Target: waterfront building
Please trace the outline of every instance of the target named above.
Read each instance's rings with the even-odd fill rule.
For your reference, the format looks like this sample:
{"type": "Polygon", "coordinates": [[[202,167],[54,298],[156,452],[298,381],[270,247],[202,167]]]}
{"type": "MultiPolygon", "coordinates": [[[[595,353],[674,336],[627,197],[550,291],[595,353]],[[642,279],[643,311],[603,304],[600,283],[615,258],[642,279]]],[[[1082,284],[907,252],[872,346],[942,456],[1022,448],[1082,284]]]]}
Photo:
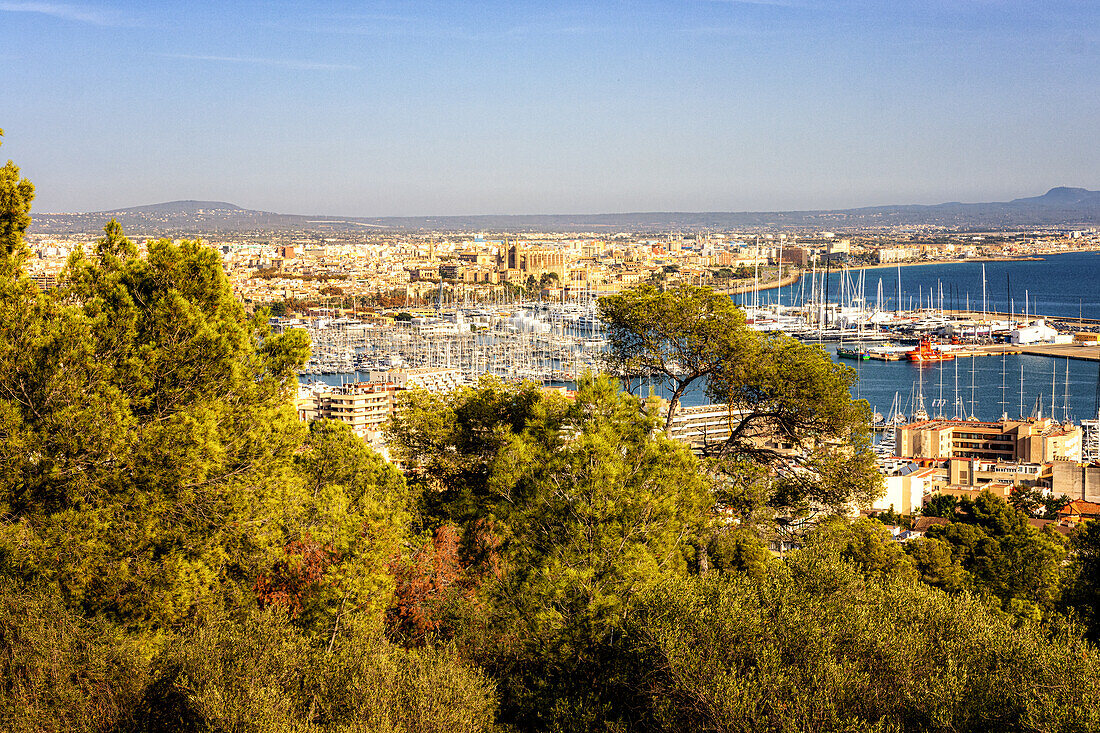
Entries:
{"type": "Polygon", "coordinates": [[[1044,319],[1039,319],[1035,324],[1023,327],[1013,330],[1009,333],[1009,342],[1015,345],[1026,345],[1038,343],[1053,343],[1056,339],[1058,335],[1057,331],[1051,327],[1047,326],[1044,319]]]}
{"type": "MultiPolygon", "coordinates": [[[[942,419],[923,420],[899,427],[896,433],[895,458],[884,463],[883,471],[887,494],[871,508],[881,510],[893,505],[898,512],[909,513],[919,508],[930,494],[943,493],[959,497],[973,498],[984,490],[1006,499],[1016,488],[1037,488],[1053,496],[1064,494],[1072,498],[1085,498],[1086,474],[1077,475],[1081,453],[1081,429],[1046,418],[992,422],[942,419]]],[[[1100,492],[1100,469],[1098,465],[1095,479],[1095,491],[1100,492]]]]}
{"type": "Polygon", "coordinates": [[[370,371],[370,382],[386,384],[399,389],[410,389],[421,388],[433,393],[446,394],[462,386],[466,383],[462,370],[453,368],[435,368],[426,367],[420,368],[395,369],[386,371],[370,371]]]}
{"type": "Polygon", "coordinates": [[[903,458],[919,458],[941,460],[956,458],[1040,464],[1062,459],[1081,460],[1082,433],[1080,427],[1061,424],[1049,418],[990,422],[967,420],[936,419],[919,421],[897,428],[896,456],[903,458]]]}
{"type": "Polygon", "coordinates": [[[420,368],[370,372],[370,381],[339,385],[313,384],[300,386],[296,400],[296,406],[299,419],[306,422],[322,419],[337,420],[349,425],[355,433],[377,447],[381,447],[384,427],[395,410],[397,391],[420,388],[437,393],[450,392],[464,383],[462,372],[457,369],[420,368]]]}

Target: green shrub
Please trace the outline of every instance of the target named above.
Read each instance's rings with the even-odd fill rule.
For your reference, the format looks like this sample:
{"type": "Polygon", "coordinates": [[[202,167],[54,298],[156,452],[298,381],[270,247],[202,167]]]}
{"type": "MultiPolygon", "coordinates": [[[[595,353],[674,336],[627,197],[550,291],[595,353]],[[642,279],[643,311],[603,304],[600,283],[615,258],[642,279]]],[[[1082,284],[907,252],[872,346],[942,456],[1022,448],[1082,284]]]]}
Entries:
{"type": "Polygon", "coordinates": [[[458,662],[450,652],[436,650],[406,651],[388,644],[375,627],[351,620],[329,644],[319,644],[300,632],[280,611],[256,612],[245,620],[215,619],[177,637],[154,662],[153,682],[147,687],[138,716],[142,733],[219,730],[258,733],[282,731],[374,731],[398,733],[432,733],[436,731],[482,731],[491,729],[495,707],[493,688],[481,674],[458,662]]]}
{"type": "Polygon", "coordinates": [[[969,594],[951,595],[921,584],[890,579],[881,584],[866,579],[853,567],[809,553],[791,558],[764,582],[756,583],[741,575],[671,580],[644,594],[628,629],[648,675],[636,682],[651,698],[652,728],[675,731],[703,730],[780,732],[868,730],[887,731],[1090,731],[1100,726],[1098,655],[1069,631],[1047,631],[1029,622],[1016,625],[969,594]]]}
{"type": "Polygon", "coordinates": [[[87,621],[68,610],[56,596],[35,590],[2,587],[0,594],[0,728],[13,732],[105,731],[127,723],[144,684],[146,659],[136,639],[103,622],[87,621]]]}

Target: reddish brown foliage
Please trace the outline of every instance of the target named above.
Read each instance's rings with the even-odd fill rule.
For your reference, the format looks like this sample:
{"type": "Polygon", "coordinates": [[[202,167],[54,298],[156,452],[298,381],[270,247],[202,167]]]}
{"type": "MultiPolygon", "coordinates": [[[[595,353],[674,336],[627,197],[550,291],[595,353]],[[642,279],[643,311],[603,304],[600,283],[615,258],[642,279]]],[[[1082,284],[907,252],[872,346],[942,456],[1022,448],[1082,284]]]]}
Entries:
{"type": "Polygon", "coordinates": [[[388,565],[396,585],[392,607],[388,610],[386,621],[390,635],[410,646],[419,646],[432,634],[447,634],[451,630],[443,626],[456,622],[462,623],[458,617],[478,614],[480,606],[475,598],[482,582],[491,577],[499,578],[502,573],[499,548],[501,543],[489,523],[480,520],[467,528],[463,537],[454,525],[445,525],[436,530],[432,538],[408,560],[396,559],[388,565]]]}
{"type": "Polygon", "coordinates": [[[324,547],[307,533],[301,539],[290,542],[284,548],[287,558],[276,563],[270,574],[261,574],[256,580],[253,587],[262,607],[270,605],[284,606],[291,617],[301,615],[304,599],[321,584],[326,571],[336,559],[336,553],[329,547],[324,547]]]}
{"type": "Polygon", "coordinates": [[[454,525],[445,525],[436,530],[431,540],[406,563],[399,560],[392,561],[389,566],[396,582],[393,604],[387,614],[387,625],[391,631],[412,645],[422,644],[427,636],[441,626],[437,607],[447,594],[458,587],[464,571],[459,552],[459,535],[454,525]]]}

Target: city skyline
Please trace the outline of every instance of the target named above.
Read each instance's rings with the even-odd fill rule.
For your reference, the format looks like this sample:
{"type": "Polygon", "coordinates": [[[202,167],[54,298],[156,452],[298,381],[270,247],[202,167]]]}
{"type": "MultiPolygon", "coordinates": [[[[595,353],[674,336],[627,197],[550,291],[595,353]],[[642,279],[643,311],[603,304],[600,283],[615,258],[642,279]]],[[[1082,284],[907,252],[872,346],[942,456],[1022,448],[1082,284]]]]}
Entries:
{"type": "Polygon", "coordinates": [[[181,199],[221,200],[260,210],[307,214],[378,216],[828,209],[892,204],[1011,200],[1063,185],[1100,189],[1096,81],[1097,43],[1087,36],[1100,11],[1085,2],[919,2],[900,8],[869,2],[703,1],[586,6],[580,3],[400,3],[297,5],[0,2],[4,150],[38,186],[37,211],[95,211],[181,199]]]}

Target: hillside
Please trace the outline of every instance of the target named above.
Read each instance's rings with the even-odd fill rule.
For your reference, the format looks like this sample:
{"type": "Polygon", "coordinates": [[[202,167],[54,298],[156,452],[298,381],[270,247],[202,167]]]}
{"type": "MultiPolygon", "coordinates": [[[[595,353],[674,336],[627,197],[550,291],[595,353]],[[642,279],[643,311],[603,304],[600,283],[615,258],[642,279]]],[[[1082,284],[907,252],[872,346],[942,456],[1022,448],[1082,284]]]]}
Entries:
{"type": "Polygon", "coordinates": [[[893,205],[834,210],[751,212],[645,212],[598,214],[488,215],[425,217],[335,217],[283,214],[242,208],[231,203],[187,200],[90,213],[36,214],[31,231],[43,233],[96,233],[111,218],[117,219],[127,231],[138,236],[152,235],[262,233],[282,231],[396,230],[459,231],[583,231],[587,232],[689,230],[746,228],[798,228],[861,229],[906,226],[937,226],[961,229],[1009,228],[1025,226],[1074,226],[1100,223],[1100,191],[1057,186],[1040,196],[1020,198],[1005,202],[968,203],[952,202],[933,205],[893,205]]]}

